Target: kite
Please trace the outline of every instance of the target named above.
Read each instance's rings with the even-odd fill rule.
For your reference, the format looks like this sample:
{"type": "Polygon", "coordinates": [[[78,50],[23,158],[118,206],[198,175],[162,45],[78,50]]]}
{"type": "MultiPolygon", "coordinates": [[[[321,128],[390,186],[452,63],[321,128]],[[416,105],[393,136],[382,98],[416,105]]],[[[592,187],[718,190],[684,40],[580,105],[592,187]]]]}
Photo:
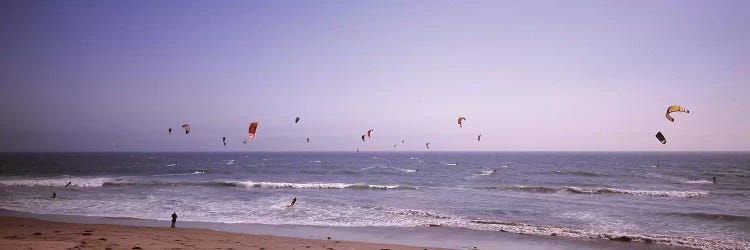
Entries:
{"type": "Polygon", "coordinates": [[[481,141],[481,136],[483,135],[479,134],[477,138],[477,141],[481,141]]]}
{"type": "Polygon", "coordinates": [[[459,117],[457,122],[460,127],[462,127],[462,122],[466,120],[466,118],[464,117],[459,117]]]}
{"type": "Polygon", "coordinates": [[[251,122],[249,126],[248,133],[249,140],[250,139],[255,139],[256,135],[256,131],[259,123],[257,122],[251,122]]]}
{"type": "Polygon", "coordinates": [[[365,141],[365,136],[367,135],[362,135],[361,137],[362,141],[365,141]]]}
{"type": "Polygon", "coordinates": [[[184,124],[180,127],[184,128],[185,132],[185,134],[188,134],[191,130],[191,128],[189,124],[184,124]]]}
{"type": "Polygon", "coordinates": [[[169,128],[168,131],[169,134],[172,134],[172,128],[169,128]]]}
{"type": "Polygon", "coordinates": [[[223,144],[225,147],[226,145],[226,137],[224,137],[222,138],[223,144]]]}
{"type": "Polygon", "coordinates": [[[373,130],[375,129],[371,129],[367,131],[367,137],[370,138],[371,138],[371,132],[375,131],[373,130]]]}
{"type": "Polygon", "coordinates": [[[295,119],[295,123],[298,123],[300,121],[300,117],[296,117],[295,119]]]}
{"type": "Polygon", "coordinates": [[[674,122],[674,118],[670,115],[670,113],[677,112],[682,112],[689,113],[689,110],[681,106],[677,105],[672,105],[674,106],[669,106],[667,110],[665,115],[667,120],[674,122]]]}

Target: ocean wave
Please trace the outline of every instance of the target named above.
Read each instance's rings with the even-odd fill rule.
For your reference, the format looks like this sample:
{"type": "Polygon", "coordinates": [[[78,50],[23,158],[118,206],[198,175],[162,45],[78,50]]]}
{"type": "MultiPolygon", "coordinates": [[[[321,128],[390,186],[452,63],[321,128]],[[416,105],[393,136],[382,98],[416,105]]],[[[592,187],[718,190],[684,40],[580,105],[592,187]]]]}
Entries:
{"type": "Polygon", "coordinates": [[[452,163],[439,161],[436,163],[442,164],[448,166],[456,166],[459,164],[457,163],[452,163]]]}
{"type": "Polygon", "coordinates": [[[554,171],[552,172],[556,174],[569,175],[575,175],[586,176],[595,177],[606,176],[608,175],[591,172],[581,171],[554,171]]]}
{"type": "Polygon", "coordinates": [[[447,216],[439,214],[439,213],[431,211],[414,209],[397,209],[393,211],[388,211],[388,213],[399,215],[413,216],[417,217],[421,217],[435,219],[451,219],[452,217],[447,216]]]}
{"type": "Polygon", "coordinates": [[[395,168],[396,167],[392,168],[403,172],[411,173],[416,172],[420,169],[409,169],[395,168]]]}
{"type": "Polygon", "coordinates": [[[157,186],[232,186],[228,184],[224,184],[216,182],[175,182],[153,181],[132,182],[130,181],[110,181],[108,182],[104,182],[102,186],[114,186],[112,187],[121,186],[152,186],[150,187],[157,186]]]}
{"type": "Polygon", "coordinates": [[[692,237],[673,236],[614,232],[604,232],[597,230],[585,230],[575,229],[557,226],[541,225],[535,225],[517,222],[501,221],[473,220],[468,224],[459,226],[471,229],[479,230],[509,232],[514,233],[528,235],[528,234],[539,235],[560,236],[574,238],[611,240],[618,241],[635,242],[693,248],[704,249],[745,249],[748,247],[747,242],[741,242],[692,237]]]}
{"type": "Polygon", "coordinates": [[[21,186],[34,187],[38,186],[59,187],[64,187],[70,182],[71,184],[67,187],[99,187],[103,186],[107,182],[115,180],[111,178],[93,177],[89,178],[81,177],[75,177],[71,178],[59,177],[61,178],[45,179],[10,179],[0,180],[0,185],[11,186],[21,186]]]}
{"type": "Polygon", "coordinates": [[[482,176],[487,176],[495,174],[497,172],[496,168],[495,170],[483,170],[478,174],[482,176]]]}
{"type": "Polygon", "coordinates": [[[357,184],[343,183],[296,183],[274,182],[233,181],[215,181],[193,182],[176,182],[154,181],[135,182],[125,181],[111,181],[103,183],[103,186],[204,186],[227,187],[261,188],[277,188],[281,189],[285,188],[294,189],[361,189],[384,190],[413,190],[417,189],[416,187],[393,185],[378,185],[358,183],[357,184]]]}
{"type": "Polygon", "coordinates": [[[743,222],[750,222],[750,217],[746,216],[737,215],[723,214],[701,213],[683,213],[676,212],[672,213],[667,213],[668,215],[675,216],[687,217],[699,219],[712,220],[738,221],[743,222]]]}
{"type": "Polygon", "coordinates": [[[232,181],[230,182],[226,182],[237,186],[251,188],[282,188],[305,189],[359,189],[392,190],[411,190],[418,189],[415,187],[392,185],[384,185],[362,184],[338,183],[296,183],[274,182],[264,182],[242,181],[232,181]]]}
{"type": "Polygon", "coordinates": [[[535,186],[515,186],[511,187],[483,187],[487,189],[515,190],[531,192],[553,193],[566,192],[580,194],[621,194],[625,195],[648,196],[664,197],[687,198],[693,198],[705,196],[710,192],[702,190],[683,191],[671,190],[667,191],[653,190],[633,190],[613,188],[601,187],[557,187],[535,186]]]}
{"type": "Polygon", "coordinates": [[[684,182],[687,184],[711,184],[714,182],[707,180],[702,179],[700,180],[688,180],[684,182]]]}

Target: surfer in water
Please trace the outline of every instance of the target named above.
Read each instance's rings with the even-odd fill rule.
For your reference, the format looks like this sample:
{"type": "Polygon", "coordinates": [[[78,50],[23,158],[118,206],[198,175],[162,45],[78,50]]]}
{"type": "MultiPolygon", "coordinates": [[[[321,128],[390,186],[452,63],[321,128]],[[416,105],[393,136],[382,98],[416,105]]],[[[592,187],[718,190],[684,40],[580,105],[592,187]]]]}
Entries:
{"type": "Polygon", "coordinates": [[[296,198],[295,196],[292,201],[287,207],[291,207],[295,205],[297,199],[296,198]]]}
{"type": "Polygon", "coordinates": [[[716,184],[717,183],[716,178],[714,175],[713,179],[713,183],[716,184]]]}
{"type": "Polygon", "coordinates": [[[66,187],[70,186],[72,183],[72,181],[70,181],[64,186],[66,187]]]}
{"type": "Polygon", "coordinates": [[[53,192],[53,194],[51,196],[52,199],[56,199],[56,195],[57,197],[56,192],[53,192]]]}

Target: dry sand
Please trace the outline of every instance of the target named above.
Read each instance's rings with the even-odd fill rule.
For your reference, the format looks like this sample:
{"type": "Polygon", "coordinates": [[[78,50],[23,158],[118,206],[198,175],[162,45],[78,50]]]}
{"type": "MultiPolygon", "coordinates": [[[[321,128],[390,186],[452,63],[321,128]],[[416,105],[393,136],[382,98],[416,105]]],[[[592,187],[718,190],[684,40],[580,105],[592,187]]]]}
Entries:
{"type": "Polygon", "coordinates": [[[132,226],[93,224],[83,224],[55,222],[27,218],[11,217],[0,217],[0,249],[304,249],[421,249],[428,249],[421,247],[342,241],[336,240],[333,234],[331,239],[324,239],[330,236],[321,236],[321,240],[263,235],[256,235],[221,232],[204,229],[132,226]]]}

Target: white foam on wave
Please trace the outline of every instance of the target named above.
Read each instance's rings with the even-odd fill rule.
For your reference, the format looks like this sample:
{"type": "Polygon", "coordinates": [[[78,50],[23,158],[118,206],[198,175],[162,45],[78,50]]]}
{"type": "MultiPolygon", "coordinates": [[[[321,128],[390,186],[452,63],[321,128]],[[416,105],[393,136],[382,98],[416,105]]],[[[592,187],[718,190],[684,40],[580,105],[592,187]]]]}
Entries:
{"type": "Polygon", "coordinates": [[[299,183],[277,182],[264,182],[242,181],[231,181],[227,183],[230,183],[249,188],[283,188],[306,189],[340,189],[351,188],[374,189],[395,189],[402,187],[398,185],[383,185],[361,184],[339,183],[299,183]]]}
{"type": "Polygon", "coordinates": [[[165,203],[169,199],[159,194],[149,194],[146,199],[126,200],[106,198],[102,199],[33,199],[24,199],[9,201],[0,201],[0,208],[37,213],[45,213],[150,219],[161,219],[175,207],[192,207],[181,213],[182,217],[207,222],[307,225],[358,227],[372,226],[383,227],[415,227],[438,226],[464,228],[476,230],[508,232],[527,235],[529,234],[587,239],[626,241],[706,249],[748,249],[748,243],[707,238],[655,235],[626,228],[626,232],[621,232],[622,228],[617,227],[612,230],[606,228],[588,229],[569,228],[560,226],[528,224],[519,222],[486,220],[459,216],[444,212],[420,209],[348,204],[327,200],[320,200],[313,197],[299,199],[296,206],[291,208],[286,207],[291,197],[270,197],[253,200],[224,200],[218,197],[193,200],[176,199],[165,203]]]}
{"type": "Polygon", "coordinates": [[[556,187],[532,186],[515,186],[515,189],[526,191],[539,192],[567,192],[583,194],[619,194],[643,196],[669,197],[682,198],[693,198],[705,196],[709,194],[709,192],[704,190],[692,190],[688,191],[668,190],[664,191],[660,190],[633,190],[613,188],[601,187],[556,187]]]}
{"type": "Polygon", "coordinates": [[[650,176],[651,176],[662,179],[669,180],[676,183],[693,184],[712,184],[713,182],[709,180],[703,179],[689,179],[684,177],[674,176],[665,176],[658,174],[650,174],[650,176]]]}
{"type": "Polygon", "coordinates": [[[487,176],[492,175],[497,172],[495,171],[497,170],[482,170],[479,175],[483,176],[487,176]]]}
{"type": "Polygon", "coordinates": [[[171,163],[173,164],[167,164],[163,166],[170,167],[174,167],[179,165],[175,163],[171,163]]]}
{"type": "Polygon", "coordinates": [[[480,230],[508,232],[520,234],[547,235],[568,237],[573,238],[594,239],[633,242],[668,245],[673,246],[703,249],[743,249],[747,247],[747,243],[741,242],[725,241],[714,239],[672,236],[648,234],[628,233],[604,230],[585,230],[554,226],[545,226],[514,222],[473,220],[469,223],[458,226],[471,229],[480,230]]]}
{"type": "Polygon", "coordinates": [[[384,166],[372,166],[368,167],[365,167],[360,169],[360,171],[364,171],[369,170],[374,168],[389,169],[394,169],[400,171],[409,173],[418,172],[418,169],[407,169],[394,167],[384,166]]]}
{"type": "Polygon", "coordinates": [[[113,179],[111,178],[91,177],[93,178],[74,177],[70,178],[60,177],[59,178],[43,179],[10,179],[0,180],[0,185],[11,186],[21,186],[34,187],[38,186],[59,187],[65,187],[68,182],[72,183],[68,187],[100,187],[104,185],[104,183],[113,181],[113,179]]]}
{"type": "Polygon", "coordinates": [[[438,162],[438,163],[449,166],[455,166],[458,164],[456,163],[442,162],[438,162]]]}
{"type": "Polygon", "coordinates": [[[688,180],[684,182],[687,184],[711,184],[714,182],[707,180],[702,179],[700,180],[688,180]]]}
{"type": "Polygon", "coordinates": [[[411,173],[416,172],[419,170],[417,169],[405,169],[393,167],[393,169],[394,169],[404,172],[411,173]]]}
{"type": "Polygon", "coordinates": [[[645,196],[670,197],[685,198],[689,198],[705,196],[710,192],[701,190],[687,191],[669,191],[647,190],[632,190],[612,188],[586,188],[572,187],[568,187],[564,190],[577,193],[598,194],[605,194],[609,193],[645,196]]]}

